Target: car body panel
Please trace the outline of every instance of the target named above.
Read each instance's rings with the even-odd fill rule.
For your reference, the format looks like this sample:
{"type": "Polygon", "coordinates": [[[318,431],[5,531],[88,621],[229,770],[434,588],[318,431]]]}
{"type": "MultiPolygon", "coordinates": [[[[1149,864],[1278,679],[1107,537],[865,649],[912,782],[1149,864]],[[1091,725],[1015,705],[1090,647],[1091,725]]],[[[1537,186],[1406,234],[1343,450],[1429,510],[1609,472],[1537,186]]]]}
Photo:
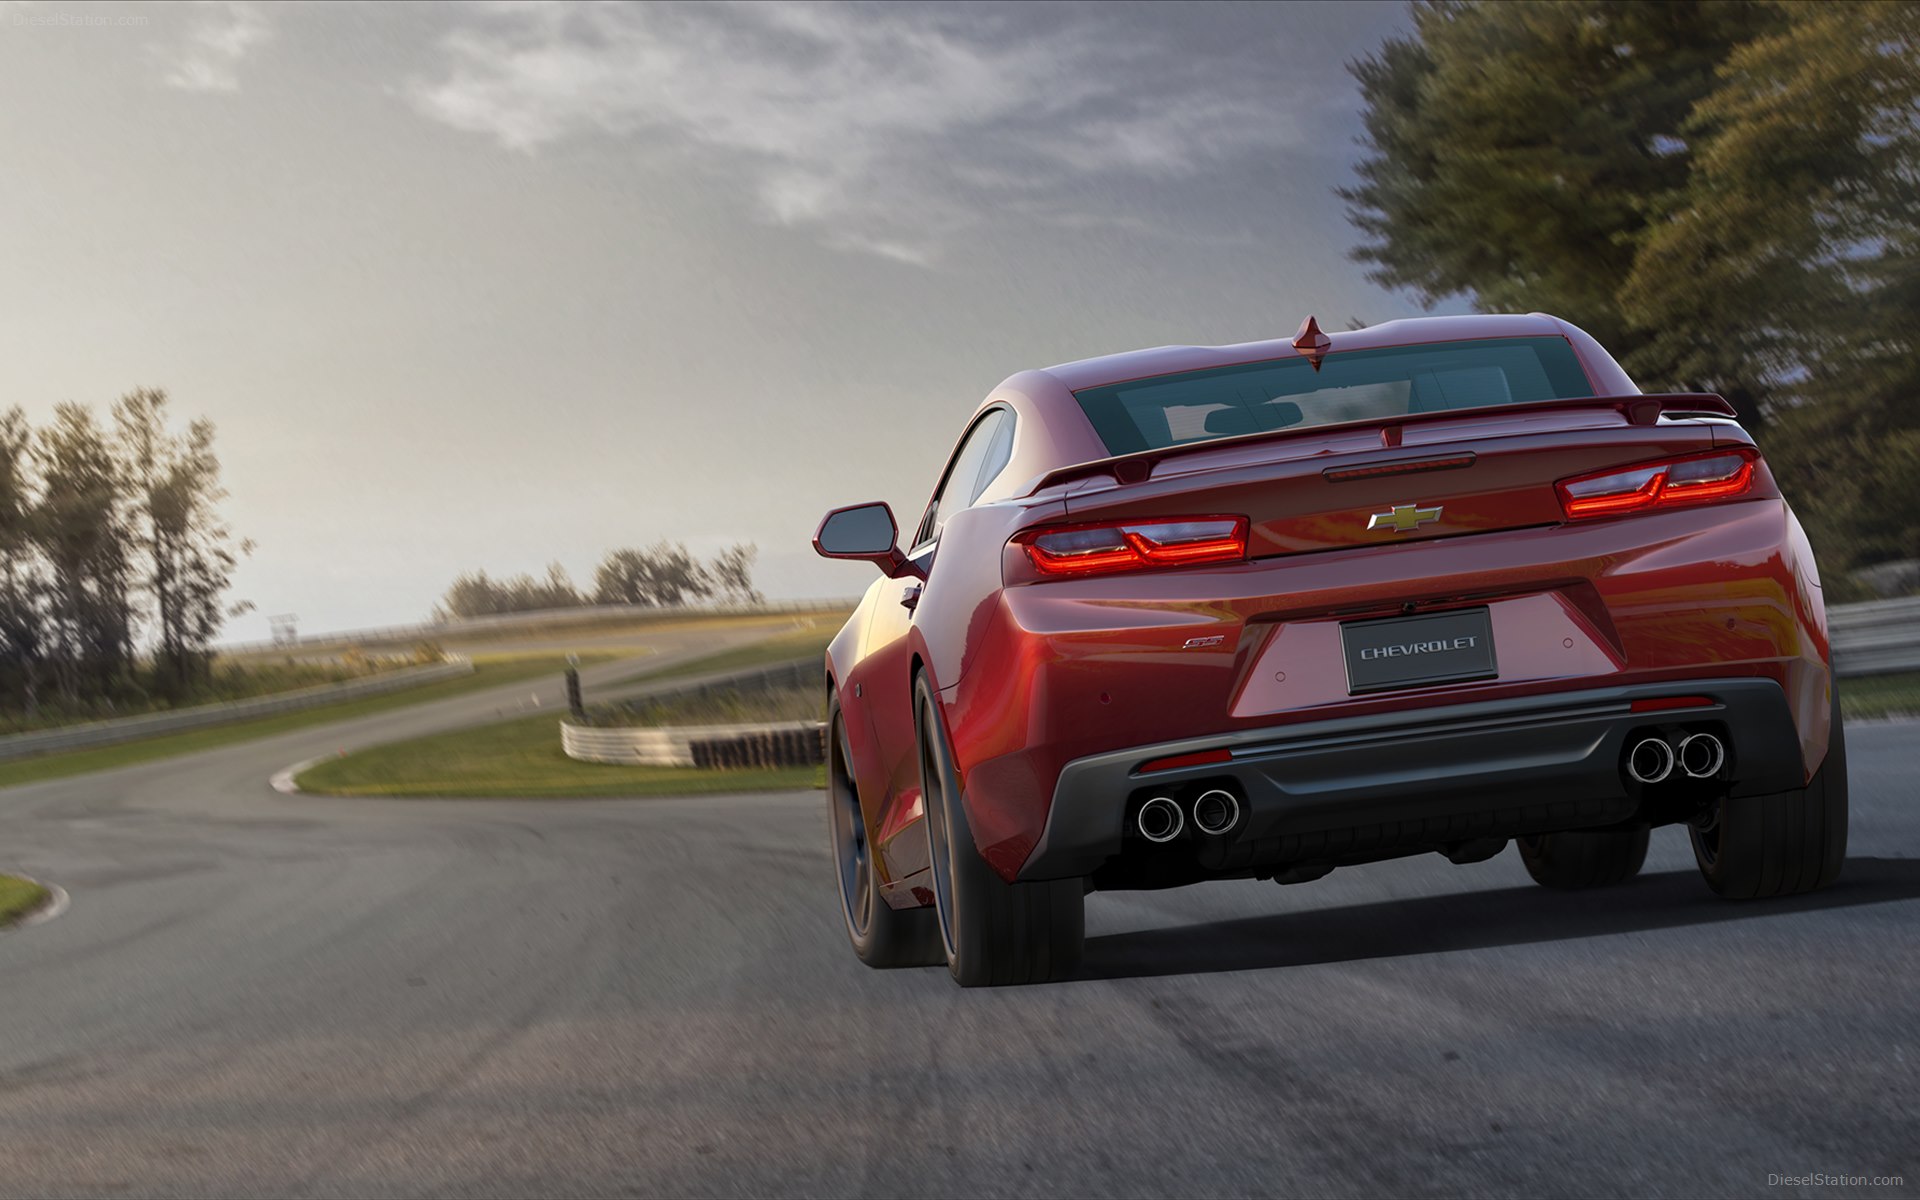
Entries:
{"type": "Polygon", "coordinates": [[[956,689],[947,712],[971,803],[984,855],[999,868],[1025,858],[1043,825],[1052,782],[1071,760],[1113,749],[1331,716],[1409,710],[1472,700],[1550,694],[1575,682],[1677,682],[1690,678],[1753,675],[1774,679],[1789,693],[1808,776],[1825,755],[1829,647],[1818,597],[1799,585],[1788,555],[1790,513],[1778,499],[1681,511],[1575,528],[1551,527],[1484,535],[1451,547],[1449,570],[1417,576],[1424,591],[1409,597],[1407,558],[1423,553],[1423,543],[1005,590],[991,641],[1001,668],[956,689]],[[1344,679],[1337,641],[1339,620],[1395,615],[1411,601],[1427,610],[1470,601],[1495,608],[1501,673],[1497,679],[1354,697],[1326,681],[1344,679]],[[1317,680],[1300,686],[1324,702],[1289,711],[1273,703],[1288,683],[1253,671],[1298,646],[1303,657],[1275,669],[1317,680]],[[1216,648],[1186,649],[1189,640],[1222,636],[1216,648]]]}
{"type": "MultiPolygon", "coordinates": [[[[1544,411],[1465,410],[1438,421],[1329,426],[1177,448],[1136,477],[1098,465],[1109,457],[1072,391],[1131,378],[1296,355],[1288,341],[1221,347],[1166,347],[1015,374],[975,411],[1004,406],[1015,415],[1012,454],[973,506],[947,517],[936,544],[909,550],[927,576],[877,579],[826,658],[847,715],[855,778],[873,831],[883,895],[896,907],[927,902],[925,854],[911,690],[915,673],[925,673],[940,699],[977,849],[1003,879],[1018,879],[1043,837],[1062,777],[1076,763],[1136,748],[1242,737],[1253,731],[1537,698],[1580,690],[1751,678],[1776,683],[1790,714],[1801,777],[1810,777],[1826,755],[1831,658],[1817,573],[1805,536],[1761,463],[1752,493],[1738,501],[1581,522],[1564,520],[1551,481],[1618,465],[1753,443],[1734,421],[1598,402],[1544,411]],[[1097,577],[1036,579],[1013,535],[1042,524],[1202,513],[1250,514],[1249,561],[1097,577]],[[1499,670],[1495,678],[1353,696],[1345,689],[1341,621],[1485,605],[1491,618],[1499,670]],[[1412,463],[1452,454],[1471,455],[1471,466],[1333,482],[1330,469],[1412,463]],[[1443,513],[1409,532],[1367,530],[1368,515],[1412,501],[1443,513]],[[1093,473],[1061,478],[1075,464],[1095,464],[1093,473]]],[[[1421,318],[1332,335],[1332,352],[1462,338],[1565,336],[1600,397],[1635,397],[1635,385],[1590,337],[1555,317],[1421,318]]]]}

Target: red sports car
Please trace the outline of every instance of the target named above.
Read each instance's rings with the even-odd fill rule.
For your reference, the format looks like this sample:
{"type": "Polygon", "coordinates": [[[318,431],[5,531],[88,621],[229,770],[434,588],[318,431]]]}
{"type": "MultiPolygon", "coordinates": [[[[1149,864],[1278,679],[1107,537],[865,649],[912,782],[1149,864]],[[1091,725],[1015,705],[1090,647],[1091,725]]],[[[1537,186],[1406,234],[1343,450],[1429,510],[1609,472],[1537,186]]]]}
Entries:
{"type": "Polygon", "coordinates": [[[968,423],[904,549],[886,504],[835,509],[815,534],[819,554],[875,562],[883,572],[827,652],[830,814],[845,924],[858,957],[873,967],[945,962],[962,985],[1047,981],[1072,973],[1082,950],[1086,893],[1253,877],[1297,884],[1345,866],[1429,852],[1478,863],[1514,842],[1533,879],[1556,889],[1617,884],[1640,870],[1652,825],[1685,822],[1706,884],[1729,899],[1802,893],[1836,878],[1846,849],[1847,779],[1820,582],[1807,539],[1731,405],[1711,394],[1644,394],[1591,336],[1553,316],[1422,318],[1329,335],[1309,317],[1293,340],[1139,351],[1015,374],[993,391],[968,423]]]}

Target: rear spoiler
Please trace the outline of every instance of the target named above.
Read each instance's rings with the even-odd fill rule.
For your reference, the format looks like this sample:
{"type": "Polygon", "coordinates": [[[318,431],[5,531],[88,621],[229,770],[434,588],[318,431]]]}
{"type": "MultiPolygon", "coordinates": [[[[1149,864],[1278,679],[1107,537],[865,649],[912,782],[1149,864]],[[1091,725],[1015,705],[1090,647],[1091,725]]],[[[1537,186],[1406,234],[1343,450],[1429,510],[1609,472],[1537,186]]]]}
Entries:
{"type": "Polygon", "coordinates": [[[1105,458],[1057,469],[1040,478],[1032,492],[1078,479],[1105,474],[1125,485],[1145,481],[1160,463],[1186,454],[1284,440],[1298,435],[1378,427],[1383,447],[1399,447],[1402,427],[1472,415],[1535,413],[1604,408],[1620,412],[1631,425],[1652,426],[1663,416],[1686,417],[1736,417],[1736,411],[1729,401],[1714,393],[1669,393],[1551,400],[1468,409],[1441,410],[1318,425],[1304,425],[1200,441],[1105,458]]]}

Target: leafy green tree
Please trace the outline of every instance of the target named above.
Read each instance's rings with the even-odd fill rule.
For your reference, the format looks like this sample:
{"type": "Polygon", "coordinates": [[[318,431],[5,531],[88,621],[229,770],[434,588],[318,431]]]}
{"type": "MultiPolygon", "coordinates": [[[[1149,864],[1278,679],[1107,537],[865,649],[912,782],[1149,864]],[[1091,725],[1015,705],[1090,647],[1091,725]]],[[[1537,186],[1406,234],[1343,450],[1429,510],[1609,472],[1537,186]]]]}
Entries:
{"type": "Polygon", "coordinates": [[[1550,310],[1590,329],[1650,388],[1718,390],[1759,426],[1771,461],[1826,561],[1829,597],[1849,594],[1844,568],[1920,554],[1920,232],[1920,6],[1904,3],[1646,3],[1440,0],[1414,5],[1414,33],[1353,66],[1366,101],[1366,150],[1357,185],[1342,193],[1365,240],[1355,252],[1381,284],[1408,288],[1428,301],[1463,295],[1484,308],[1550,310]]]}
{"type": "Polygon", "coordinates": [[[13,710],[37,720],[45,683],[65,714],[93,715],[158,691],[171,699],[189,698],[194,685],[210,682],[211,644],[232,609],[224,604],[234,565],[251,546],[235,540],[217,510],[223,497],[211,423],[196,420],[180,433],[168,427],[165,393],[141,388],[116,403],[110,430],[81,404],[58,405],[50,423],[35,429],[18,407],[0,414],[0,690],[13,710]],[[153,654],[141,654],[150,633],[153,654]]]}
{"type": "MultiPolygon", "coordinates": [[[[1340,192],[1365,239],[1354,257],[1374,265],[1368,277],[1386,286],[1409,288],[1428,303],[1460,295],[1492,311],[1550,311],[1581,325],[1616,352],[1634,356],[1647,339],[1616,298],[1652,225],[1688,185],[1694,155],[1687,126],[1696,105],[1716,87],[1716,71],[1741,44],[1780,25],[1781,13],[1772,5],[1733,0],[1652,4],[1634,0],[1518,0],[1498,4],[1442,0],[1413,5],[1414,34],[1352,65],[1366,105],[1364,150],[1356,185],[1340,192]]],[[[1753,414],[1758,390],[1738,380],[1728,383],[1729,398],[1753,414]]],[[[1641,362],[1656,375],[1668,374],[1661,362],[1641,362]]]]}
{"type": "Polygon", "coordinates": [[[1742,45],[1723,66],[1718,88],[1699,104],[1686,129],[1698,148],[1685,196],[1646,238],[1621,297],[1630,319],[1649,332],[1644,354],[1700,387],[1758,375],[1774,399],[1768,455],[1819,545],[1856,564],[1920,556],[1920,209],[1920,6],[1892,2],[1795,6],[1780,30],[1742,45]]]}

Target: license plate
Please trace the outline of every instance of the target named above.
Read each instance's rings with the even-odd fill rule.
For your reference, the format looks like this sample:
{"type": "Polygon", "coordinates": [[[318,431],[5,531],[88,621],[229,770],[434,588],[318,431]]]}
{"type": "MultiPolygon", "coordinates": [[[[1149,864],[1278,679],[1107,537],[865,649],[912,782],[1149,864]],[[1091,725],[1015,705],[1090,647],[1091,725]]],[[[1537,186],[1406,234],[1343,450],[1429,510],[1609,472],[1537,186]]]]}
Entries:
{"type": "Polygon", "coordinates": [[[1350,695],[1493,677],[1497,674],[1488,608],[1484,607],[1405,617],[1343,623],[1341,627],[1350,695]]]}

